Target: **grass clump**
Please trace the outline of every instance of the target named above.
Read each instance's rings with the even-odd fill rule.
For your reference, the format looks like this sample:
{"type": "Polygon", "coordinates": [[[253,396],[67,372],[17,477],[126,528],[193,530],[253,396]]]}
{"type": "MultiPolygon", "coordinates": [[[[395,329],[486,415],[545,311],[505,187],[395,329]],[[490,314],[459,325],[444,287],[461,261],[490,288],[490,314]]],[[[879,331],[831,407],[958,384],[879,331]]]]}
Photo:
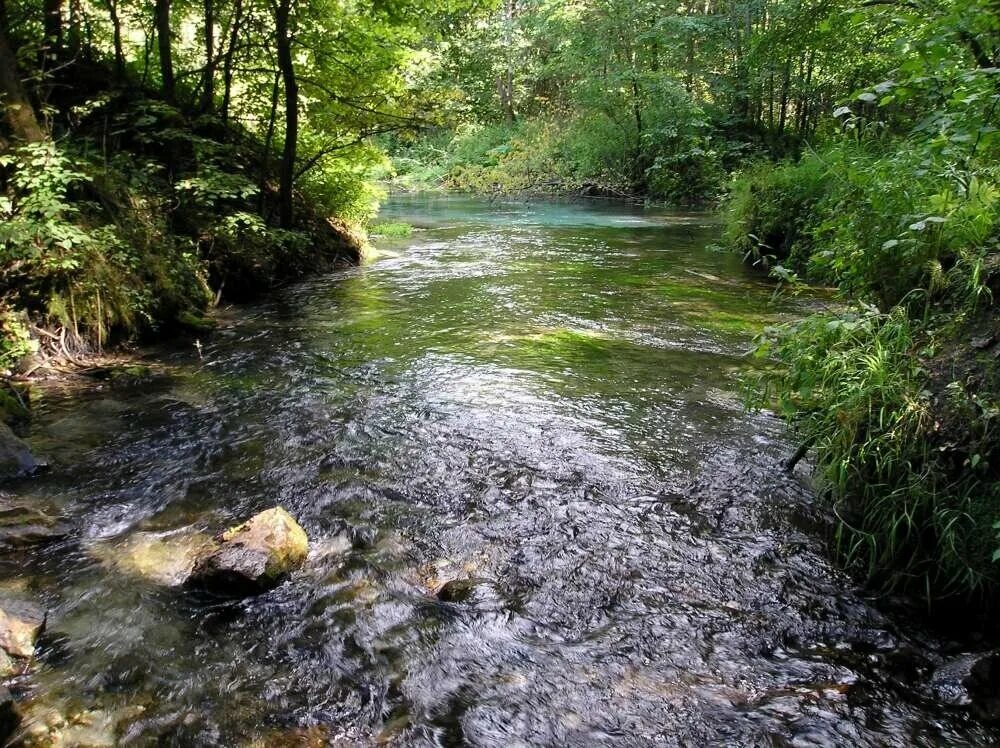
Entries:
{"type": "Polygon", "coordinates": [[[407,238],[413,233],[413,226],[407,223],[401,222],[376,222],[369,228],[368,233],[373,236],[388,238],[407,238]]]}
{"type": "Polygon", "coordinates": [[[996,398],[996,370],[986,375],[994,380],[984,382],[973,361],[954,359],[955,351],[899,306],[884,314],[868,305],[843,313],[814,315],[792,325],[769,329],[757,350],[758,357],[775,359],[779,364],[751,383],[756,404],[773,403],[815,452],[817,473],[841,520],[837,536],[837,549],[876,583],[935,596],[986,596],[1000,580],[993,558],[996,542],[994,526],[1000,518],[1000,402],[996,398]]]}

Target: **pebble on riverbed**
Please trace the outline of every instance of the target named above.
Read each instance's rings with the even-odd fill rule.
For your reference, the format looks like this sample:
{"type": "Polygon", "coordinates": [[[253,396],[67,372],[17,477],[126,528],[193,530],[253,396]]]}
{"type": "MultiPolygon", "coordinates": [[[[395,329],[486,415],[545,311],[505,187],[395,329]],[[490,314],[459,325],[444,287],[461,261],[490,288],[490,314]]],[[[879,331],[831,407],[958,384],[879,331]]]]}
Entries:
{"type": "Polygon", "coordinates": [[[228,530],[218,537],[216,547],[198,559],[187,581],[188,586],[203,588],[216,593],[237,596],[245,596],[262,593],[278,585],[293,571],[301,567],[308,556],[309,544],[307,534],[287,511],[279,506],[258,514],[242,524],[228,530]]]}

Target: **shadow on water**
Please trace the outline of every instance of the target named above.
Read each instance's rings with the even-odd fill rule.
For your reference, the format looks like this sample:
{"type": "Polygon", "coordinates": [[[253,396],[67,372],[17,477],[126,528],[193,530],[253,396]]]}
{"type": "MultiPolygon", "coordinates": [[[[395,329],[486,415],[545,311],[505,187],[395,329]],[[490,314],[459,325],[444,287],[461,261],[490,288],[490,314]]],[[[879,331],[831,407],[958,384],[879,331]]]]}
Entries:
{"type": "Polygon", "coordinates": [[[777,421],[741,410],[737,379],[754,332],[804,311],[811,301],[772,301],[770,288],[731,256],[704,249],[719,233],[713,217],[577,204],[495,204],[459,199],[399,199],[386,212],[421,228],[374,263],[286,289],[205,343],[203,360],[184,351],[169,355],[172,374],[144,387],[45,400],[33,425],[32,444],[52,457],[54,470],[17,490],[62,514],[75,530],[56,545],[2,557],[0,593],[43,600],[52,612],[39,672],[26,683],[30,721],[45,722],[47,710],[84,711],[128,741],[199,745],[304,745],[334,742],[404,745],[639,744],[886,745],[982,744],[996,737],[959,712],[941,712],[930,701],[928,635],[884,616],[830,565],[816,530],[825,523],[803,481],[778,469],[790,448],[777,421]],[[176,587],[187,555],[213,531],[274,503],[286,506],[308,531],[313,547],[307,567],[272,593],[235,604],[196,598],[176,587]]]}

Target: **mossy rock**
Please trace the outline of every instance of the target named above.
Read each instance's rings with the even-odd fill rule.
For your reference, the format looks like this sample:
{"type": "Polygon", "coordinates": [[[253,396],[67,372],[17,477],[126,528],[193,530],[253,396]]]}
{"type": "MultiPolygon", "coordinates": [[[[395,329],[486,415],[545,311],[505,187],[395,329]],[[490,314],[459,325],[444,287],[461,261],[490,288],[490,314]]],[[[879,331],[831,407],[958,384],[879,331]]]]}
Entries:
{"type": "Polygon", "coordinates": [[[217,547],[198,559],[188,580],[188,585],[203,588],[216,593],[237,596],[258,594],[278,585],[293,571],[301,567],[308,556],[309,547],[307,534],[287,511],[279,506],[260,513],[245,522],[226,531],[217,537],[217,547]]]}
{"type": "Polygon", "coordinates": [[[94,543],[88,549],[91,555],[110,568],[153,583],[171,586],[180,585],[189,577],[198,558],[215,548],[210,536],[186,528],[169,532],[137,532],[122,541],[94,543]]]}
{"type": "Polygon", "coordinates": [[[218,325],[217,321],[209,316],[197,314],[189,311],[186,311],[179,314],[176,319],[178,326],[184,330],[194,333],[206,333],[211,332],[217,329],[218,325]]]}
{"type": "Polygon", "coordinates": [[[13,433],[5,423],[0,422],[0,480],[7,478],[17,477],[34,473],[39,469],[39,465],[33,456],[27,444],[13,433]]]}

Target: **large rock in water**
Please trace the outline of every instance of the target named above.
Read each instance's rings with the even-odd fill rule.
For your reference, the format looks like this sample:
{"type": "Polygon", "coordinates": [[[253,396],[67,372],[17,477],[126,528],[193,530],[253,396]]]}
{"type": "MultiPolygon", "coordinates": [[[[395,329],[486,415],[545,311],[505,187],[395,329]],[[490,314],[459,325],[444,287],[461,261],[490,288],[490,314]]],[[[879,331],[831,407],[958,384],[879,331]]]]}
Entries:
{"type": "Polygon", "coordinates": [[[189,585],[204,588],[217,593],[239,596],[257,594],[277,586],[293,571],[301,567],[308,554],[308,539],[304,531],[286,510],[279,506],[257,514],[246,522],[228,530],[219,537],[217,547],[198,559],[188,580],[189,585]]]}
{"type": "Polygon", "coordinates": [[[25,442],[15,435],[6,423],[0,422],[0,480],[34,473],[39,466],[25,442]]]}
{"type": "Polygon", "coordinates": [[[5,677],[20,671],[24,665],[24,661],[33,657],[37,640],[45,626],[45,614],[43,610],[29,603],[4,601],[0,605],[0,677],[5,677]]]}
{"type": "Polygon", "coordinates": [[[990,652],[964,655],[947,662],[935,671],[931,680],[931,689],[939,700],[949,705],[971,707],[972,711],[982,720],[992,722],[1000,722],[1000,649],[990,652]]]}

